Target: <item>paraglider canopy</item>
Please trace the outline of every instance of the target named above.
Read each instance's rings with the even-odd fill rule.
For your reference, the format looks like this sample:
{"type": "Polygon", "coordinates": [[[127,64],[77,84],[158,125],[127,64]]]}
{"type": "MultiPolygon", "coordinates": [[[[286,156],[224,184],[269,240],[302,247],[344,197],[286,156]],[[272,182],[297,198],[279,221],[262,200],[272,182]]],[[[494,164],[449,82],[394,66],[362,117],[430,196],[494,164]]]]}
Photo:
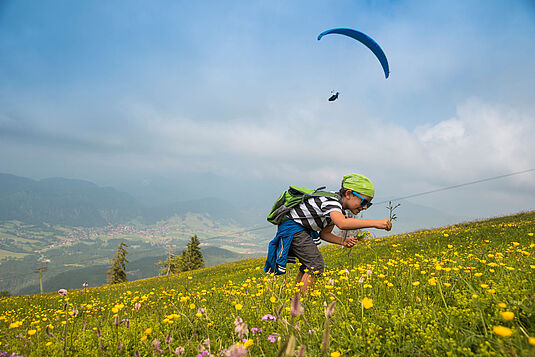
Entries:
{"type": "Polygon", "coordinates": [[[378,44],[372,38],[365,34],[359,31],[347,28],[335,28],[323,32],[319,34],[317,39],[320,40],[324,36],[330,34],[339,34],[347,36],[359,41],[369,48],[373,52],[380,62],[385,74],[385,78],[389,78],[389,67],[386,55],[378,44]]]}

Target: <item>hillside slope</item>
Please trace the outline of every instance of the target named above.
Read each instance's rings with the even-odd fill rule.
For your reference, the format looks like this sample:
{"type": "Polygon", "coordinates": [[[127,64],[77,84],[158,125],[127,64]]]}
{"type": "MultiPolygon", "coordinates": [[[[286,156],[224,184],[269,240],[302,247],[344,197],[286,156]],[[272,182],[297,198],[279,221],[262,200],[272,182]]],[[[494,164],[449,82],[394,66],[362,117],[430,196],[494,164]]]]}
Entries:
{"type": "MultiPolygon", "coordinates": [[[[309,355],[380,355],[387,356],[444,355],[473,356],[528,355],[534,353],[535,337],[535,212],[522,214],[362,242],[351,250],[332,245],[322,248],[328,269],[307,297],[292,304],[290,299],[294,296],[292,278],[264,276],[262,259],[252,259],[181,274],[167,278],[153,278],[119,285],[69,292],[68,299],[55,294],[0,298],[0,329],[4,332],[2,350],[33,355],[63,355],[69,353],[92,355],[121,351],[129,355],[138,352],[145,355],[186,351],[186,355],[196,355],[201,348],[214,355],[227,352],[271,356],[285,350],[292,355],[303,345],[309,355]]],[[[290,266],[290,275],[295,275],[296,267],[290,266]]]]}

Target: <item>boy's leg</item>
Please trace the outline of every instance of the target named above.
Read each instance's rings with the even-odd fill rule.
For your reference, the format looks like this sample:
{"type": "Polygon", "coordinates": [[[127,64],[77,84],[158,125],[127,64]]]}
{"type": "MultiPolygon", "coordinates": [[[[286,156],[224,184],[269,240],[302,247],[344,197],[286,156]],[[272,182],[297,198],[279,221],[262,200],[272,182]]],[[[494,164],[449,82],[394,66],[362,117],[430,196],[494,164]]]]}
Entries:
{"type": "Polygon", "coordinates": [[[323,258],[312,238],[306,231],[301,231],[294,235],[290,249],[290,254],[298,258],[300,263],[301,263],[300,270],[296,277],[295,284],[302,283],[304,284],[300,286],[300,290],[303,295],[314,285],[317,279],[317,276],[324,272],[324,263],[323,258]]]}
{"type": "Polygon", "coordinates": [[[305,273],[301,271],[300,270],[296,276],[295,282],[294,285],[297,286],[297,284],[301,282],[302,280],[302,278],[304,274],[305,273]]]}
{"type": "Polygon", "coordinates": [[[302,285],[300,291],[302,295],[307,295],[308,290],[312,288],[313,288],[314,285],[317,279],[316,277],[312,275],[307,273],[303,273],[302,276],[301,281],[305,285],[302,285]]]}

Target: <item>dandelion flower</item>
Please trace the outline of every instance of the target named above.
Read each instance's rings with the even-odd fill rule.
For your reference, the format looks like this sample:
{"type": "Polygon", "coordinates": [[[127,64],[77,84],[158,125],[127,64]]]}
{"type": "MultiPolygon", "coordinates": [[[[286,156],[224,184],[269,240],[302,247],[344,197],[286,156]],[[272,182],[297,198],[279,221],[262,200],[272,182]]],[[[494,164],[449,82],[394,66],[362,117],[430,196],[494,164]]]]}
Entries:
{"type": "Polygon", "coordinates": [[[361,302],[362,306],[366,309],[373,307],[373,300],[369,298],[365,297],[361,300],[361,302]]]}
{"type": "Polygon", "coordinates": [[[341,355],[341,353],[337,351],[333,352],[329,355],[332,357],[340,357],[341,355]]]}
{"type": "Polygon", "coordinates": [[[28,335],[33,336],[37,331],[33,329],[28,331],[28,335]]]}
{"type": "Polygon", "coordinates": [[[505,308],[508,306],[504,303],[500,303],[497,305],[501,308],[505,308]]]}
{"type": "Polygon", "coordinates": [[[152,328],[147,328],[144,332],[145,335],[148,335],[152,333],[152,328]]]}
{"type": "Polygon", "coordinates": [[[504,320],[509,321],[513,320],[514,317],[514,313],[509,311],[503,311],[505,312],[501,312],[501,315],[504,320]]]}
{"type": "Polygon", "coordinates": [[[17,328],[21,325],[21,322],[19,321],[15,321],[17,322],[10,323],[9,327],[10,329],[17,328]]]}
{"type": "Polygon", "coordinates": [[[243,305],[238,303],[238,304],[235,305],[235,308],[237,311],[242,310],[243,306],[243,305]]]}
{"type": "Polygon", "coordinates": [[[502,326],[494,326],[493,329],[494,333],[502,337],[510,337],[512,334],[512,330],[509,328],[502,326]]]}
{"type": "Polygon", "coordinates": [[[420,282],[418,281],[416,281],[411,284],[414,286],[419,286],[420,284],[420,282]]]}

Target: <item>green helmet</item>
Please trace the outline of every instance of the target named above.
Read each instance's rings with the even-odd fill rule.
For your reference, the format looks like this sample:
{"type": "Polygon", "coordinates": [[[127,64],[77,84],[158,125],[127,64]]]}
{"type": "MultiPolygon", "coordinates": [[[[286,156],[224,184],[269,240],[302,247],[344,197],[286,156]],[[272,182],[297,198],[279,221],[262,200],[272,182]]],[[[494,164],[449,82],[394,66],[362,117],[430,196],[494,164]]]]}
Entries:
{"type": "Polygon", "coordinates": [[[342,182],[342,188],[348,189],[368,196],[373,198],[375,193],[374,185],[368,178],[363,175],[359,174],[350,174],[344,176],[342,182]]]}

